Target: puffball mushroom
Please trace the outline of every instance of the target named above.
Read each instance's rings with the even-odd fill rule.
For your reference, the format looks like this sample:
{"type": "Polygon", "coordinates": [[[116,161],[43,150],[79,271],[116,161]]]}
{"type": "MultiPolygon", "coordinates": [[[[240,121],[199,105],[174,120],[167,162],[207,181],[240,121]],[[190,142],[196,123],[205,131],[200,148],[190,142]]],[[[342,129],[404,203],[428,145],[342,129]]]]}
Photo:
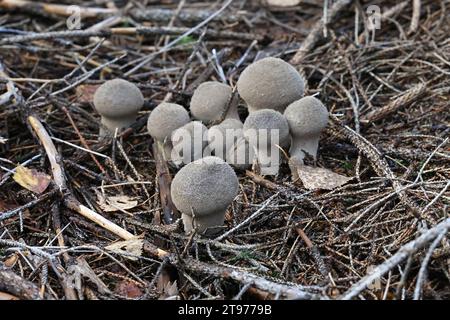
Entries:
{"type": "Polygon", "coordinates": [[[173,202],[178,210],[182,213],[182,217],[186,234],[195,229],[200,233],[207,231],[212,232],[211,228],[222,226],[227,208],[231,203],[237,194],[238,190],[238,179],[233,169],[221,159],[217,157],[209,156],[190,163],[181,169],[175,176],[172,182],[171,189],[171,194],[173,202]]]}
{"type": "Polygon", "coordinates": [[[157,141],[163,143],[164,147],[164,151],[166,159],[170,159],[172,149],[171,134],[177,129],[190,122],[190,118],[188,113],[184,107],[180,105],[172,103],[164,102],[160,104],[151,112],[147,122],[147,128],[150,135],[157,141]]]}
{"type": "MultiPolygon", "coordinates": [[[[122,79],[114,79],[112,80],[108,80],[97,89],[94,95],[93,102],[96,110],[101,116],[101,123],[112,133],[114,133],[116,129],[122,129],[127,127],[136,121],[138,112],[142,107],[144,103],[144,98],[138,87],[132,83],[122,79]]],[[[100,130],[100,136],[108,135],[102,127],[100,130]]]]}
{"type": "Polygon", "coordinates": [[[288,122],[292,139],[290,150],[291,159],[290,162],[294,162],[298,164],[303,164],[303,160],[307,153],[316,159],[320,135],[322,131],[326,126],[329,119],[328,109],[323,105],[321,101],[316,98],[311,96],[308,96],[294,102],[287,107],[284,114],[288,122]]]}
{"type": "Polygon", "coordinates": [[[297,70],[293,66],[279,58],[268,57],[257,61],[251,64],[242,72],[237,83],[237,89],[239,94],[247,104],[249,113],[263,109],[274,109],[282,113],[289,104],[303,97],[304,93],[304,80],[297,70]]]}
{"type": "Polygon", "coordinates": [[[190,104],[190,110],[194,118],[202,121],[208,123],[219,120],[226,111],[225,118],[229,118],[239,120],[239,116],[237,112],[237,101],[229,101],[232,97],[232,88],[225,84],[214,81],[208,81],[202,83],[194,92],[190,104]],[[230,103],[228,111],[226,109],[230,103]]]}
{"type": "Polygon", "coordinates": [[[208,131],[208,138],[209,146],[214,152],[216,156],[226,161],[226,156],[228,151],[237,141],[239,139],[243,137],[243,125],[240,120],[232,119],[225,119],[224,121],[217,125],[211,127],[208,131]]]}
{"type": "Polygon", "coordinates": [[[286,119],[280,112],[270,109],[263,109],[251,113],[247,118],[243,126],[244,136],[249,143],[250,147],[255,149],[256,156],[261,165],[262,168],[271,166],[279,163],[280,158],[278,146],[283,148],[289,145],[290,136],[288,123],[286,119]],[[277,153],[273,155],[272,150],[277,153]],[[278,140],[275,140],[278,134],[278,140]]]}
{"type": "Polygon", "coordinates": [[[204,152],[208,152],[208,143],[207,138],[208,130],[206,126],[199,121],[192,121],[173,131],[171,139],[173,147],[171,155],[172,160],[176,165],[186,164],[204,157],[204,152]]]}

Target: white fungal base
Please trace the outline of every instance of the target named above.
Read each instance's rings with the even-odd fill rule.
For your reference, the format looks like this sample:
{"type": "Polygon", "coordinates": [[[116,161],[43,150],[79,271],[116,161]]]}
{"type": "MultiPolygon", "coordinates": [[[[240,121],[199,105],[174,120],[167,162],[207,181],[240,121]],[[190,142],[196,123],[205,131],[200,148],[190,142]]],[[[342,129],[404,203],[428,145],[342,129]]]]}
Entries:
{"type": "Polygon", "coordinates": [[[317,156],[318,147],[319,141],[319,137],[309,138],[304,138],[294,137],[292,140],[290,151],[291,156],[295,156],[300,159],[303,160],[306,156],[306,154],[312,156],[315,160],[317,156]]]}
{"type": "Polygon", "coordinates": [[[100,131],[99,133],[100,137],[104,137],[108,135],[109,134],[114,135],[116,128],[120,131],[123,129],[128,127],[132,125],[136,120],[136,116],[131,116],[133,117],[126,117],[118,119],[108,118],[102,117],[101,122],[109,131],[109,133],[102,127],[100,127],[100,131]]]}
{"type": "Polygon", "coordinates": [[[290,151],[291,158],[289,160],[289,166],[294,180],[298,179],[297,167],[304,164],[304,160],[306,157],[306,155],[312,156],[315,161],[317,157],[318,146],[319,142],[319,137],[309,138],[300,138],[296,137],[292,139],[290,151]]]}
{"type": "Polygon", "coordinates": [[[194,220],[191,215],[182,214],[182,218],[185,232],[186,234],[190,234],[194,229],[200,234],[211,235],[218,232],[218,227],[220,227],[224,224],[225,212],[221,213],[215,213],[210,215],[204,216],[196,216],[194,220]]]}

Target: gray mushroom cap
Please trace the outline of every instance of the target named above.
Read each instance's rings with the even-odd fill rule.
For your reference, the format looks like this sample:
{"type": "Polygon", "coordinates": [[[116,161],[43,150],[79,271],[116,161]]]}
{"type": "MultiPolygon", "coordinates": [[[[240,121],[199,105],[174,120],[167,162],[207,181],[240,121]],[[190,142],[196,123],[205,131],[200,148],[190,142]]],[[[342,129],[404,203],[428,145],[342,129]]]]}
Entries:
{"type": "Polygon", "coordinates": [[[325,129],[329,119],[328,109],[315,97],[309,96],[294,102],[288,106],[284,113],[289,125],[289,127],[292,137],[292,141],[290,150],[291,156],[299,157],[298,162],[302,161],[305,155],[305,152],[316,158],[319,140],[321,132],[325,129]]]}
{"type": "Polygon", "coordinates": [[[103,117],[111,118],[115,119],[126,118],[130,116],[135,116],[142,107],[144,103],[144,98],[138,87],[132,83],[122,79],[115,79],[104,82],[95,92],[93,101],[96,109],[103,117]]]}
{"type": "MultiPolygon", "coordinates": [[[[285,117],[279,112],[274,110],[268,109],[264,109],[253,112],[249,115],[244,123],[243,129],[244,131],[244,135],[249,142],[253,141],[259,143],[258,137],[253,136],[257,134],[261,137],[257,130],[266,129],[268,134],[273,130],[278,130],[279,138],[279,145],[282,147],[286,147],[289,143],[290,137],[289,132],[289,128],[288,123],[285,117]]],[[[269,135],[267,139],[268,144],[272,143],[269,135]]]]}
{"type": "Polygon", "coordinates": [[[215,214],[219,211],[225,211],[237,194],[238,190],[238,179],[233,169],[225,162],[221,158],[210,156],[192,162],[181,169],[175,176],[172,182],[171,193],[172,199],[176,207],[184,214],[191,216],[193,211],[196,216],[206,216],[215,214]]]}
{"type": "Polygon", "coordinates": [[[232,88],[225,84],[214,81],[208,81],[202,83],[194,92],[190,104],[190,109],[193,117],[206,123],[220,120],[228,105],[228,103],[231,103],[230,107],[225,116],[225,118],[230,118],[239,119],[236,103],[230,102],[232,95],[232,88]]]}
{"type": "Polygon", "coordinates": [[[303,97],[304,93],[304,80],[297,70],[291,65],[281,59],[269,57],[257,61],[248,66],[242,73],[237,83],[237,89],[240,95],[247,104],[250,113],[262,109],[274,109],[282,113],[289,104],[303,97]]]}
{"type": "Polygon", "coordinates": [[[292,135],[297,136],[314,136],[319,135],[327,125],[329,118],[328,110],[319,99],[311,96],[307,96],[294,102],[287,107],[284,113],[289,125],[292,135]]]}
{"type": "Polygon", "coordinates": [[[170,139],[172,132],[190,122],[190,118],[188,113],[184,107],[180,105],[172,103],[163,102],[156,107],[151,113],[148,119],[147,126],[148,131],[151,136],[155,139],[160,141],[164,141],[166,139],[170,139]]]}

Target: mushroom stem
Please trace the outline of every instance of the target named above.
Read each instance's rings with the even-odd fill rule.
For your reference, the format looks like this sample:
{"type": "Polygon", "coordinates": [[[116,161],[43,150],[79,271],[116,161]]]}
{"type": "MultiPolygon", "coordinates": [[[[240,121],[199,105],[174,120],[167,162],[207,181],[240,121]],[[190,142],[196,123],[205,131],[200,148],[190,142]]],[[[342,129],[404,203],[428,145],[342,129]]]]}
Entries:
{"type": "Polygon", "coordinates": [[[299,159],[303,161],[307,154],[311,156],[316,160],[317,153],[318,149],[319,139],[318,137],[295,137],[292,141],[292,146],[291,144],[290,152],[291,156],[294,156],[299,159]]]}
{"type": "MultiPolygon", "coordinates": [[[[114,133],[117,127],[120,130],[128,127],[132,125],[136,120],[136,116],[134,114],[133,116],[118,118],[110,118],[102,117],[101,122],[108,129],[110,133],[114,134],[114,133]]],[[[99,132],[100,137],[108,136],[108,132],[101,125],[100,130],[100,134],[99,132]]]]}
{"type": "Polygon", "coordinates": [[[195,216],[195,218],[191,215],[186,214],[182,214],[182,218],[184,226],[185,233],[190,233],[194,230],[201,234],[208,235],[213,235],[218,227],[222,226],[224,222],[225,216],[226,211],[217,211],[205,216],[195,216]]]}

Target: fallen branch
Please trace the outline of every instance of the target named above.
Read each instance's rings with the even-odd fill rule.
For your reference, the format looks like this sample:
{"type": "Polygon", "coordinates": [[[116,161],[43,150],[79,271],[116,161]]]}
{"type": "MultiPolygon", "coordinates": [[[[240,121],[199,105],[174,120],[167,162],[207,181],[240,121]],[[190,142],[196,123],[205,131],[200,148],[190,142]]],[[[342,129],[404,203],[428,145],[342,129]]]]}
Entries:
{"type": "MultiPolygon", "coordinates": [[[[41,300],[40,291],[36,285],[14,273],[13,271],[4,269],[0,269],[0,291],[5,291],[21,299],[26,300],[41,300]]],[[[44,298],[49,299],[49,296],[44,298]]]]}
{"type": "MultiPolygon", "coordinates": [[[[215,277],[226,278],[234,280],[245,285],[249,284],[258,289],[286,299],[313,300],[322,300],[329,299],[324,295],[320,294],[317,287],[308,287],[272,281],[262,276],[237,269],[204,263],[191,258],[187,258],[182,261],[182,265],[184,268],[197,273],[207,274],[215,277]]],[[[177,265],[181,262],[172,257],[172,263],[177,265]]]]}
{"type": "Polygon", "coordinates": [[[132,239],[135,236],[119,226],[108,220],[99,214],[79,203],[67,190],[66,182],[63,170],[60,164],[61,159],[59,156],[51,138],[46,130],[38,118],[34,116],[28,116],[28,121],[45,150],[51,165],[52,174],[54,181],[64,198],[63,203],[70,209],[75,211],[111,232],[126,240],[132,239]]]}
{"type": "MultiPolygon", "coordinates": [[[[142,36],[157,35],[182,35],[190,31],[190,28],[178,27],[129,27],[127,28],[115,28],[96,30],[84,30],[62,31],[57,31],[38,33],[34,33],[23,35],[6,37],[0,40],[0,45],[8,45],[39,40],[46,40],[58,38],[68,38],[66,39],[77,38],[104,37],[107,38],[113,36],[138,35],[142,36]]],[[[261,40],[263,36],[253,34],[225,31],[207,30],[205,36],[211,38],[218,38],[244,40],[252,41],[256,39],[261,40]]],[[[203,30],[197,29],[189,33],[198,36],[202,34],[203,30]]]]}
{"type": "Polygon", "coordinates": [[[447,219],[428,230],[416,239],[408,243],[399,249],[396,254],[395,254],[383,263],[378,266],[368,275],[363,278],[344,293],[340,299],[345,300],[349,300],[357,296],[364,290],[374,281],[382,276],[402,262],[402,261],[422,248],[428,243],[432,241],[442,234],[447,232],[450,228],[450,218],[447,219]]]}
{"type": "Polygon", "coordinates": [[[368,115],[363,116],[360,122],[366,124],[386,118],[389,115],[399,110],[399,109],[408,105],[420,98],[427,90],[426,85],[422,83],[413,87],[408,90],[402,95],[396,99],[385,106],[381,108],[374,110],[367,114],[368,115]]]}

